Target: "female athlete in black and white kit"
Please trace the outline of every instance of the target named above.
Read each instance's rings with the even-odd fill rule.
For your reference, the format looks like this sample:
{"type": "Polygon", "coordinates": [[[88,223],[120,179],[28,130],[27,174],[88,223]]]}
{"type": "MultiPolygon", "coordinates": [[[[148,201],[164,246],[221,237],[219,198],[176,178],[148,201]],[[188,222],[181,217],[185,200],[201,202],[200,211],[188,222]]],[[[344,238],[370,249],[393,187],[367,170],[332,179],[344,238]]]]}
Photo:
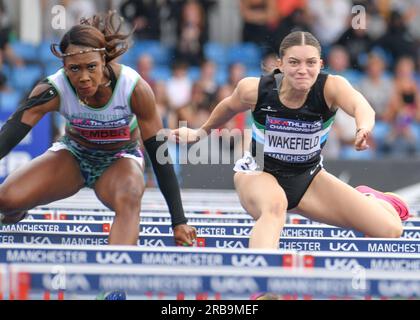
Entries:
{"type": "Polygon", "coordinates": [[[251,153],[247,152],[235,165],[234,183],[242,205],[257,220],[250,235],[250,248],[278,248],[280,234],[285,222],[286,210],[293,209],[307,217],[328,224],[358,230],[371,237],[400,237],[402,230],[401,220],[408,219],[408,207],[397,195],[383,193],[365,186],[360,186],[355,189],[341,181],[323,169],[321,151],[326,142],[337,109],[340,108],[355,118],[357,126],[354,145],[357,151],[367,149],[367,139],[374,126],[375,114],[365,98],[348,83],[343,77],[321,73],[322,64],[320,44],[314,36],[307,32],[291,32],[281,43],[279,53],[278,68],[268,75],[258,78],[248,77],[240,81],[232,95],[221,101],[215,108],[207,122],[198,130],[183,128],[177,129],[172,132],[177,140],[183,142],[194,142],[198,140],[203,130],[207,135],[213,129],[217,129],[236,114],[251,109],[253,118],[251,153]]]}

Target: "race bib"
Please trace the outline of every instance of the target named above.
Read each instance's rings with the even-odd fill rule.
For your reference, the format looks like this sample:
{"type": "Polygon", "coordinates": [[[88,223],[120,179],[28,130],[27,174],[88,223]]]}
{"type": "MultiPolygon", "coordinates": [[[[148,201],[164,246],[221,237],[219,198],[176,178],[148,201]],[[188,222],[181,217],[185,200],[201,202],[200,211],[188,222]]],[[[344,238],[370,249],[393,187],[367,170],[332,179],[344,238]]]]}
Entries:
{"type": "Polygon", "coordinates": [[[99,143],[123,141],[127,141],[130,140],[130,129],[128,125],[123,127],[110,129],[86,129],[74,127],[73,129],[82,137],[87,140],[92,142],[99,143]]]}
{"type": "Polygon", "coordinates": [[[130,127],[128,118],[123,118],[118,120],[108,121],[102,121],[87,119],[72,119],[69,123],[71,130],[86,140],[96,143],[109,143],[121,141],[126,141],[130,140],[130,127]]]}
{"type": "Polygon", "coordinates": [[[266,120],[266,124],[264,144],[264,154],[279,160],[292,163],[299,163],[306,162],[317,156],[321,151],[322,125],[321,120],[312,122],[279,118],[267,116],[266,120]]]}

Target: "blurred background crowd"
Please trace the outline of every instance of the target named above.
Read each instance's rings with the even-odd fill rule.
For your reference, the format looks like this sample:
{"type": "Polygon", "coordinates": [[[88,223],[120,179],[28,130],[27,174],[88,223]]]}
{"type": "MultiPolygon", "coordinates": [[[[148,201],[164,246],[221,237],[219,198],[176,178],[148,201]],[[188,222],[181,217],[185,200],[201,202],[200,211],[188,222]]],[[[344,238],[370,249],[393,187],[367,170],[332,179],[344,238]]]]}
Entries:
{"type": "MultiPolygon", "coordinates": [[[[178,127],[178,121],[186,121],[190,127],[199,127],[209,116],[216,104],[231,93],[239,80],[247,76],[257,77],[275,68],[279,44],[284,36],[294,30],[310,31],[320,40],[325,67],[323,71],[344,76],[364,95],[376,112],[377,120],[368,151],[355,152],[352,145],[355,133],[354,120],[339,110],[335,123],[324,152],[326,159],[366,159],[420,157],[420,0],[247,0],[137,0],[105,1],[77,0],[38,0],[42,21],[41,40],[36,43],[26,41],[21,37],[20,8],[23,2],[2,0],[0,4],[0,111],[12,112],[37,81],[61,68],[61,62],[50,53],[49,44],[58,41],[65,31],[51,28],[52,8],[61,4],[66,10],[66,25],[68,29],[82,17],[88,17],[98,12],[113,9],[125,18],[127,31],[135,25],[131,49],[118,61],[136,69],[151,86],[156,96],[157,105],[165,126],[171,128],[178,127]],[[354,28],[355,19],[362,19],[362,28],[354,28]],[[357,8],[365,10],[366,23],[363,28],[364,17],[357,8]]],[[[225,128],[242,130],[250,127],[250,114],[241,114],[228,123],[225,128]]],[[[58,126],[61,120],[57,119],[53,122],[58,126]]]]}

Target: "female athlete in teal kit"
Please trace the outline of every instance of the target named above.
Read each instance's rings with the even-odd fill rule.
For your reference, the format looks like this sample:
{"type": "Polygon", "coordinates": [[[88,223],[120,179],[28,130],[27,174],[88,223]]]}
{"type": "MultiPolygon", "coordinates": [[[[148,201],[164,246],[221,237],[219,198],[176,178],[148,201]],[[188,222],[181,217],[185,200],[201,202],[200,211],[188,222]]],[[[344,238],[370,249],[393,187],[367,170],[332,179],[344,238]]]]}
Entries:
{"type": "Polygon", "coordinates": [[[187,225],[183,210],[178,183],[171,164],[160,164],[155,153],[166,141],[158,141],[156,135],[163,126],[156,109],[154,96],[150,87],[135,70],[113,61],[127,50],[127,35],[119,33],[120,26],[114,29],[113,12],[103,16],[95,16],[90,19],[82,19],[81,23],[71,28],[63,37],[59,45],[52,45],[52,52],[63,61],[63,68],[37,85],[26,100],[0,130],[0,159],[16,146],[47,112],[59,111],[67,120],[65,135],[45,153],[11,174],[0,187],[0,223],[15,223],[21,220],[28,209],[71,196],[85,186],[93,189],[101,202],[116,213],[109,237],[109,244],[130,245],[138,244],[141,199],[145,188],[143,177],[144,162],[140,147],[140,136],[150,157],[162,192],[169,207],[176,243],[180,245],[191,245],[196,237],[195,229],[187,225]]]}

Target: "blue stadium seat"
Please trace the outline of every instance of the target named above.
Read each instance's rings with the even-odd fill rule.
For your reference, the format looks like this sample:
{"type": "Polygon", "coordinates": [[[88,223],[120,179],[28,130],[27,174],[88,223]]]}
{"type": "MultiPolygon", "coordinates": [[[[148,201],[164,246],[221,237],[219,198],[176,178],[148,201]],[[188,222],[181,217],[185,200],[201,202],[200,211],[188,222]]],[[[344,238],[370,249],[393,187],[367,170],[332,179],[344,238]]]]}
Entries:
{"type": "Polygon", "coordinates": [[[353,69],[349,69],[342,75],[354,86],[355,86],[359,84],[363,76],[363,73],[353,69]]]}
{"type": "Polygon", "coordinates": [[[137,70],[137,61],[135,56],[133,55],[135,54],[130,54],[129,52],[125,52],[118,61],[118,63],[120,63],[130,67],[136,70],[137,70]]]}
{"type": "Polygon", "coordinates": [[[12,91],[10,92],[0,92],[0,110],[6,112],[12,112],[16,110],[22,97],[21,93],[17,91],[12,91]]]}
{"type": "Polygon", "coordinates": [[[206,59],[213,61],[221,67],[222,67],[228,64],[226,49],[224,45],[216,42],[206,42],[204,46],[204,55],[206,59]]]}
{"type": "Polygon", "coordinates": [[[189,77],[191,81],[197,81],[200,77],[201,71],[199,67],[189,67],[188,70],[188,77],[189,77]]]}
{"type": "Polygon", "coordinates": [[[171,62],[171,50],[163,45],[158,41],[137,41],[134,46],[130,49],[134,55],[137,61],[138,57],[144,54],[148,54],[152,56],[154,60],[155,64],[165,65],[169,65],[171,62]]]}
{"type": "Polygon", "coordinates": [[[41,67],[37,65],[27,65],[22,67],[17,67],[12,70],[12,74],[11,78],[9,82],[14,88],[25,92],[31,90],[37,80],[40,80],[43,75],[43,72],[41,67]]]}
{"type": "Polygon", "coordinates": [[[155,66],[151,73],[152,78],[156,81],[165,81],[169,79],[171,77],[172,73],[169,67],[161,66],[155,66]]]}
{"type": "Polygon", "coordinates": [[[417,71],[414,75],[414,78],[416,82],[418,87],[420,87],[420,73],[418,72],[417,71]]]}
{"type": "Polygon", "coordinates": [[[329,68],[326,68],[325,71],[326,73],[330,73],[334,75],[339,75],[347,79],[353,86],[357,86],[358,84],[362,79],[364,74],[354,69],[347,69],[341,72],[338,72],[329,68]]]}
{"type": "Polygon", "coordinates": [[[63,67],[63,64],[61,60],[57,59],[57,60],[53,61],[55,60],[50,61],[49,63],[44,65],[44,76],[46,77],[56,73],[57,71],[63,67]]]}
{"type": "Polygon", "coordinates": [[[412,130],[416,140],[416,147],[417,151],[420,151],[420,123],[415,123],[411,125],[412,130]]]}
{"type": "Polygon", "coordinates": [[[232,63],[239,62],[250,68],[254,68],[259,66],[262,60],[262,52],[260,48],[256,44],[250,43],[243,43],[239,44],[233,45],[228,49],[228,63],[232,63]]]}
{"type": "Polygon", "coordinates": [[[55,56],[54,56],[50,49],[51,42],[43,41],[38,46],[38,57],[41,62],[45,64],[50,62],[51,61],[58,60],[60,59],[55,56]]]}
{"type": "Polygon", "coordinates": [[[1,71],[2,71],[7,78],[7,82],[10,82],[10,80],[12,72],[12,67],[8,64],[3,64],[1,71]]]}
{"type": "Polygon", "coordinates": [[[331,49],[331,45],[325,44],[323,44],[321,52],[321,58],[325,61],[327,61],[329,53],[330,53],[331,49]]]}
{"type": "Polygon", "coordinates": [[[228,78],[228,72],[226,68],[227,67],[219,66],[218,66],[215,77],[216,83],[219,85],[223,85],[227,82],[228,78]]]}
{"type": "Polygon", "coordinates": [[[256,68],[248,68],[246,72],[246,76],[249,77],[257,77],[259,78],[263,73],[263,72],[260,67],[256,68]]]}
{"type": "MultiPolygon", "coordinates": [[[[388,66],[392,65],[393,61],[393,58],[391,53],[378,46],[374,46],[370,51],[370,53],[377,55],[383,59],[384,63],[388,66]]],[[[367,62],[369,53],[365,52],[361,53],[360,53],[357,59],[359,64],[365,66],[367,62]]]]}
{"type": "Polygon", "coordinates": [[[385,122],[378,120],[375,122],[375,126],[373,130],[372,135],[377,145],[381,145],[383,144],[385,139],[389,133],[391,128],[389,124],[385,122]]]}
{"type": "Polygon", "coordinates": [[[18,41],[11,43],[11,46],[15,54],[19,57],[25,60],[30,60],[34,61],[39,59],[38,55],[38,51],[36,46],[32,44],[18,41]]]}

